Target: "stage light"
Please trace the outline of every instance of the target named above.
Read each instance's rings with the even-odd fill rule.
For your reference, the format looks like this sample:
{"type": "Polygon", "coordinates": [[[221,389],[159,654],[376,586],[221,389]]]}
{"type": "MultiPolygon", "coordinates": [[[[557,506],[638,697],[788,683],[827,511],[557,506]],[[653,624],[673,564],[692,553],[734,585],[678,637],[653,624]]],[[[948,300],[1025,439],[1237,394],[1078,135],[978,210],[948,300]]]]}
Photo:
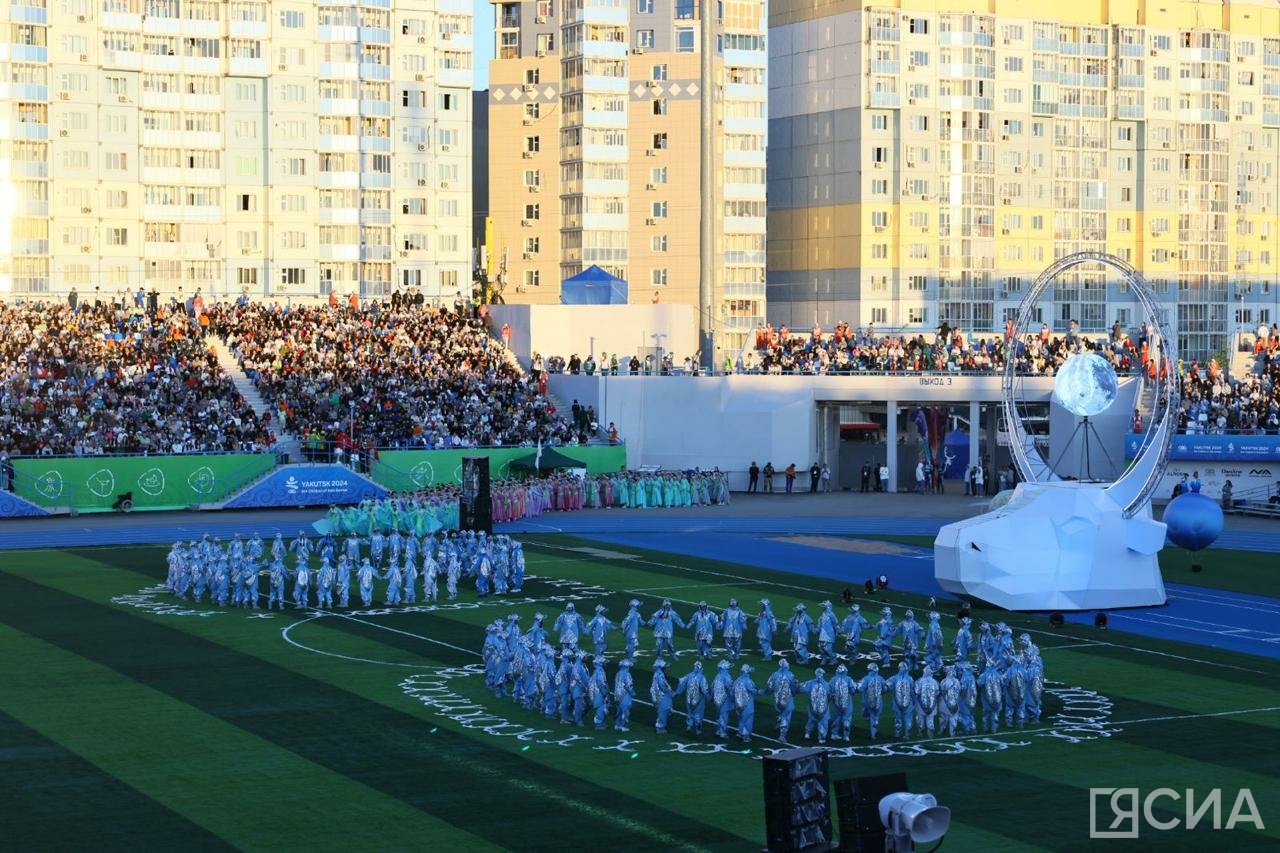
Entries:
{"type": "Polygon", "coordinates": [[[885,851],[913,851],[915,844],[927,844],[941,841],[949,828],[950,808],[938,805],[935,797],[930,794],[914,794],[901,791],[882,798],[879,803],[879,816],[886,829],[885,851]]]}

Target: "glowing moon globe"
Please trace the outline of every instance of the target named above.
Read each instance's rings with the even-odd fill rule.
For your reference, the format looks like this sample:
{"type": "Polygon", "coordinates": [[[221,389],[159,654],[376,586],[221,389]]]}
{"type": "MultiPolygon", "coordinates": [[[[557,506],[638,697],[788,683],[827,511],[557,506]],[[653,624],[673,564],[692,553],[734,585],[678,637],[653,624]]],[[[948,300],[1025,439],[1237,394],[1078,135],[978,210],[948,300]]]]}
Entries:
{"type": "Polygon", "coordinates": [[[1090,417],[1105,411],[1115,401],[1118,391],[1118,382],[1114,369],[1108,361],[1095,353],[1079,353],[1069,357],[1056,374],[1052,399],[1070,412],[1080,417],[1090,417]]]}

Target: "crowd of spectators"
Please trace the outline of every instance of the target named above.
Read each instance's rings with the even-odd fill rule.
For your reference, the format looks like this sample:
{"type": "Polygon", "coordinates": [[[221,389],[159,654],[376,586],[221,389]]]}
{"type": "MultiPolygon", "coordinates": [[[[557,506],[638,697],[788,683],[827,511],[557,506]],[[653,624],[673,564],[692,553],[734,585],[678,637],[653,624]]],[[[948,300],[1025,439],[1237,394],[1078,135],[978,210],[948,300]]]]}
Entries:
{"type": "Polygon", "coordinates": [[[273,442],[262,418],[244,401],[203,340],[202,327],[183,309],[121,298],[111,301],[96,300],[75,305],[56,303],[0,304],[0,452],[11,455],[158,453],[263,450],[273,442]]]}
{"type": "Polygon", "coordinates": [[[1280,351],[1273,350],[1259,354],[1261,371],[1230,379],[1214,359],[1203,365],[1193,362],[1184,369],[1181,378],[1181,407],[1178,420],[1179,431],[1194,434],[1280,434],[1280,351]]]}
{"type": "Polygon", "coordinates": [[[504,347],[490,336],[481,312],[461,304],[441,309],[409,302],[388,308],[374,303],[362,309],[339,305],[287,308],[254,302],[212,307],[212,329],[224,339],[262,395],[277,411],[288,430],[312,440],[318,435],[342,448],[439,448],[504,445],[567,444],[579,440],[571,426],[548,401],[536,375],[525,374],[504,347]]]}

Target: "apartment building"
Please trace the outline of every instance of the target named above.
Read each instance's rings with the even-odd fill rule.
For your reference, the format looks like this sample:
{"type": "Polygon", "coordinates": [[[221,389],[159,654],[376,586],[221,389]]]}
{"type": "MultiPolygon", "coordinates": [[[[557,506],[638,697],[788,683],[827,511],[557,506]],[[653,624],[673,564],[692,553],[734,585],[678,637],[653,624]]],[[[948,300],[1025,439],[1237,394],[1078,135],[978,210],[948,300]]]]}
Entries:
{"type": "Polygon", "coordinates": [[[13,0],[1,7],[4,77],[0,111],[0,191],[11,204],[0,205],[0,282],[18,296],[148,289],[219,296],[246,293],[277,298],[386,293],[397,286],[450,296],[470,286],[470,91],[472,83],[472,7],[466,0],[366,0],[338,3],[188,0],[13,0]]]}
{"type": "MultiPolygon", "coordinates": [[[[929,329],[945,320],[973,332],[1002,328],[1034,278],[1055,259],[1084,249],[1113,252],[1138,268],[1159,292],[1186,356],[1199,359],[1225,350],[1238,323],[1275,322],[1280,245],[1277,186],[1280,176],[1280,8],[1273,2],[1162,0],[1055,0],[1032,4],[998,0],[816,5],[810,0],[774,0],[771,13],[768,313],[772,322],[801,328],[840,321],[888,328],[929,329]]],[[[1060,330],[1075,319],[1088,332],[1141,321],[1123,287],[1103,270],[1079,267],[1061,277],[1036,318],[1060,330]]]]}
{"type": "MultiPolygon", "coordinates": [[[[489,93],[489,200],[495,244],[490,249],[504,266],[507,302],[559,303],[561,281],[595,264],[628,281],[630,301],[699,304],[700,112],[702,98],[700,6],[690,0],[525,0],[495,3],[497,23],[489,93]]],[[[711,321],[719,349],[735,348],[764,316],[766,83],[765,3],[761,0],[729,0],[718,5],[713,84],[716,91],[715,193],[716,277],[711,321]]]]}

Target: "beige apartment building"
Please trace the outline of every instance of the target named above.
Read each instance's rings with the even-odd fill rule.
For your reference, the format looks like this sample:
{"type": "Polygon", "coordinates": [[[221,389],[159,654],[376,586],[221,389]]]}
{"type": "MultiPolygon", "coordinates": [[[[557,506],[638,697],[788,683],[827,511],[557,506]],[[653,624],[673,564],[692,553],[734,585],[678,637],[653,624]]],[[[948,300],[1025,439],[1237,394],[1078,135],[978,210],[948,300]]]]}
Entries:
{"type": "MultiPolygon", "coordinates": [[[[492,254],[504,277],[507,302],[559,303],[561,281],[595,264],[628,281],[631,302],[659,301],[698,304],[700,139],[700,9],[690,0],[526,0],[496,3],[495,59],[490,68],[489,119],[489,201],[493,226],[492,254]]],[[[736,347],[764,316],[766,81],[765,6],[762,0],[726,1],[716,30],[715,85],[721,93],[717,117],[715,216],[717,271],[712,322],[720,349],[736,347]]]]}
{"type": "MultiPolygon", "coordinates": [[[[872,4],[776,0],[770,7],[769,317],[798,328],[841,321],[884,328],[931,329],[944,320],[976,332],[1002,328],[1033,279],[1055,259],[1080,250],[1110,251],[1134,264],[1159,291],[1188,358],[1224,351],[1237,325],[1276,322],[1280,237],[1277,191],[1280,177],[1280,5],[1260,0],[1047,0],[1043,2],[920,0],[872,4]]],[[[1103,271],[1081,268],[1061,277],[1037,318],[1060,330],[1075,319],[1086,332],[1139,323],[1132,300],[1103,271]]]]}
{"type": "Polygon", "coordinates": [[[15,0],[1,8],[0,62],[6,70],[0,109],[0,287],[25,295],[156,290],[291,297],[386,293],[398,285],[450,297],[470,285],[470,130],[473,11],[468,0],[365,0],[329,3],[253,0],[15,0]]]}

